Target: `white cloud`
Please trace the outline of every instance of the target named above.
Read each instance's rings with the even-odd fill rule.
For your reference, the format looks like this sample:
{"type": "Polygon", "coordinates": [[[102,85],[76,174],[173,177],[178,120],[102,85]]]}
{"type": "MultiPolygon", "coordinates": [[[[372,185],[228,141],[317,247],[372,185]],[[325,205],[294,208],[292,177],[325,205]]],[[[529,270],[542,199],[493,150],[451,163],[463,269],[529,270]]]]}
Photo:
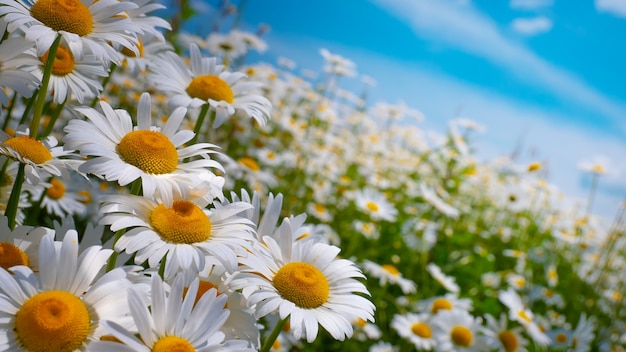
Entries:
{"type": "Polygon", "coordinates": [[[522,9],[531,10],[545,7],[549,7],[553,5],[554,0],[511,0],[510,7],[516,9],[522,9]]]}
{"type": "Polygon", "coordinates": [[[626,0],[596,0],[595,3],[596,9],[600,12],[607,12],[620,17],[626,17],[626,0]]]}
{"type": "Polygon", "coordinates": [[[512,28],[517,32],[526,35],[531,36],[546,32],[548,32],[552,27],[552,22],[549,18],[545,17],[535,17],[533,18],[516,18],[511,24],[512,28]]]}
{"type": "MultiPolygon", "coordinates": [[[[272,50],[293,59],[302,67],[321,69],[323,61],[317,53],[317,48],[326,47],[354,61],[361,71],[377,79],[377,85],[369,92],[374,101],[383,100],[394,102],[401,98],[407,105],[424,113],[426,118],[421,126],[430,131],[444,132],[450,119],[463,116],[486,126],[486,132],[471,137],[471,146],[477,148],[477,155],[484,160],[509,154],[521,144],[523,150],[521,162],[541,160],[546,162],[549,182],[557,186],[572,202],[578,201],[584,204],[589,191],[584,175],[577,167],[580,162],[596,155],[604,155],[612,161],[611,168],[626,173],[626,141],[605,135],[597,130],[567,122],[575,120],[576,116],[566,116],[507,97],[479,86],[466,83],[445,74],[423,69],[407,62],[398,61],[367,51],[302,37],[278,37],[273,33],[267,38],[272,50]]],[[[594,212],[611,219],[626,196],[626,187],[621,179],[608,175],[600,180],[593,208],[594,212]]],[[[343,81],[343,87],[352,82],[343,81]]]]}
{"type": "Polygon", "coordinates": [[[412,27],[416,35],[427,40],[445,44],[483,58],[507,70],[521,81],[537,86],[579,107],[594,111],[598,116],[602,116],[622,131],[626,132],[626,126],[622,118],[626,115],[626,106],[621,102],[614,101],[587,84],[577,76],[558,67],[543,59],[521,44],[504,36],[496,23],[469,4],[463,6],[444,0],[416,0],[412,1],[396,0],[374,0],[381,8],[385,9],[412,27]]]}

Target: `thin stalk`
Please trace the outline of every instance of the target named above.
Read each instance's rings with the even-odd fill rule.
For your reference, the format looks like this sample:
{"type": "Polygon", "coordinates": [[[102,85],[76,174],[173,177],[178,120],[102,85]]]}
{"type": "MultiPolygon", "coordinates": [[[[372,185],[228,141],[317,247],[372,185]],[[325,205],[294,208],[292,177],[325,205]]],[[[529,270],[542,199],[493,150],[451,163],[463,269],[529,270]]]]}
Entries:
{"type": "MultiPolygon", "coordinates": [[[[112,270],[116,267],[116,263],[118,256],[118,252],[114,250],[108,260],[106,268],[106,273],[112,270]]],[[[130,195],[139,195],[141,191],[141,179],[137,179],[131,184],[130,195]]],[[[114,249],[116,243],[126,231],[126,229],[121,229],[115,233],[113,242],[112,247],[114,249]]]]}
{"type": "MultiPolygon", "coordinates": [[[[194,131],[195,135],[194,136],[188,143],[190,145],[194,144],[197,142],[198,136],[203,124],[209,109],[209,103],[204,103],[206,104],[202,105],[201,110],[197,118],[197,119],[196,123],[194,127],[194,131]]],[[[212,119],[215,114],[215,112],[212,112],[211,117],[212,119]]]]}
{"type": "Polygon", "coordinates": [[[585,214],[585,218],[588,219],[589,215],[590,215],[594,198],[595,192],[597,185],[599,176],[596,172],[592,173],[592,178],[589,195],[588,196],[587,205],[585,214]]]}
{"type": "Polygon", "coordinates": [[[19,93],[15,92],[7,109],[6,117],[4,122],[2,126],[2,130],[5,131],[11,119],[11,117],[12,111],[15,105],[17,100],[18,94],[19,93]]]}
{"type": "Polygon", "coordinates": [[[5,215],[8,220],[8,225],[11,230],[15,229],[16,223],[16,219],[19,202],[21,191],[25,176],[25,164],[20,163],[15,181],[13,185],[9,200],[5,211],[5,215]]]}
{"type": "MultiPolygon", "coordinates": [[[[104,78],[102,84],[102,92],[104,92],[108,83],[113,75],[114,72],[117,67],[118,66],[113,63],[112,63],[109,70],[109,75],[104,78]]],[[[100,96],[95,96],[90,105],[90,107],[94,108],[99,100],[100,100],[100,96]]]]}
{"type": "Polygon", "coordinates": [[[55,124],[67,101],[67,99],[60,104],[59,103],[51,116],[49,121],[43,134],[42,137],[46,137],[51,134],[55,124]]]}
{"type": "Polygon", "coordinates": [[[26,121],[29,114],[37,98],[39,90],[35,90],[33,93],[32,97],[30,98],[19,122],[18,125],[23,125],[26,121]]]}
{"type": "Polygon", "coordinates": [[[282,330],[287,321],[289,317],[284,318],[286,319],[282,319],[278,321],[270,335],[268,337],[263,344],[261,350],[260,348],[260,352],[266,352],[270,351],[270,350],[278,336],[282,330]]]}
{"type": "Polygon", "coordinates": [[[159,270],[158,269],[158,274],[164,281],[164,274],[166,265],[167,253],[166,251],[166,253],[163,257],[160,263],[159,270]]]}
{"type": "Polygon", "coordinates": [[[35,106],[33,117],[30,127],[30,137],[37,140],[39,126],[43,112],[43,108],[46,101],[48,86],[57,50],[61,40],[61,34],[58,34],[50,49],[49,50],[46,62],[41,85],[35,106]]]}

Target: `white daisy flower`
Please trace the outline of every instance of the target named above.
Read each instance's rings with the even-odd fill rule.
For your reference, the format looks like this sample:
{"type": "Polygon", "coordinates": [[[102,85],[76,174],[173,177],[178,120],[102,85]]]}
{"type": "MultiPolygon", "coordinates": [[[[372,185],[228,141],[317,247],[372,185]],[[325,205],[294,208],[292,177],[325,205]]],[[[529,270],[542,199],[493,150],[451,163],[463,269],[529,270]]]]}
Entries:
{"type": "Polygon", "coordinates": [[[386,198],[382,193],[376,190],[370,188],[356,191],[354,195],[355,202],[357,206],[374,220],[380,220],[395,221],[398,211],[386,198]]]}
{"type": "Polygon", "coordinates": [[[449,293],[442,296],[438,296],[419,301],[417,304],[417,310],[420,312],[427,312],[433,314],[437,314],[442,311],[451,310],[459,310],[468,311],[472,310],[473,305],[471,299],[465,298],[459,298],[457,293],[449,293]]]}
{"type": "Polygon", "coordinates": [[[488,326],[481,328],[486,343],[491,349],[495,349],[499,352],[527,352],[526,346],[528,342],[521,334],[520,327],[509,329],[506,314],[501,314],[499,320],[486,313],[485,318],[488,326]]]}
{"type": "Polygon", "coordinates": [[[30,97],[35,89],[40,84],[40,80],[32,74],[21,69],[22,66],[31,65],[37,65],[40,61],[33,55],[26,51],[33,46],[33,43],[20,37],[9,38],[0,43],[0,77],[0,105],[8,107],[9,101],[4,88],[10,88],[25,97],[30,97]]]}
{"type": "Polygon", "coordinates": [[[12,231],[8,225],[8,220],[6,216],[1,216],[0,221],[0,267],[6,270],[14,266],[20,265],[29,267],[35,271],[39,271],[39,257],[38,252],[40,242],[43,236],[53,231],[43,227],[34,228],[30,226],[18,225],[12,231]]]}
{"type": "MultiPolygon", "coordinates": [[[[98,78],[107,76],[107,73],[102,64],[95,56],[88,54],[77,60],[67,46],[61,44],[57,49],[50,77],[48,88],[48,93],[52,95],[54,103],[59,104],[73,98],[82,104],[85,99],[89,99],[99,95],[103,88],[98,78]]],[[[31,66],[24,68],[42,81],[44,73],[44,66],[48,58],[49,51],[46,51],[44,55],[40,57],[40,62],[36,65],[31,66]]]]}
{"type": "Polygon", "coordinates": [[[277,312],[281,320],[289,317],[290,326],[295,337],[299,339],[305,336],[308,342],[314,341],[318,333],[318,323],[334,338],[342,341],[353,334],[352,321],[360,318],[367,321],[373,321],[374,305],[367,299],[355,293],[369,294],[364,285],[355,279],[364,277],[360,270],[351,262],[345,259],[335,259],[341,249],[337,247],[318,242],[306,240],[293,240],[292,235],[289,231],[283,231],[277,241],[270,237],[264,237],[264,245],[258,243],[246,258],[241,258],[241,272],[236,273],[227,280],[229,287],[235,290],[241,289],[250,306],[255,308],[255,313],[258,318],[277,312]]]}
{"type": "Polygon", "coordinates": [[[375,277],[380,279],[379,280],[380,285],[385,285],[388,283],[395,284],[400,286],[404,294],[408,294],[416,292],[416,284],[411,280],[402,277],[402,273],[393,265],[389,264],[380,265],[368,260],[364,260],[363,265],[366,271],[375,277]]]}
{"type": "Polygon", "coordinates": [[[433,332],[433,337],[437,342],[437,351],[452,351],[456,352],[473,351],[482,352],[488,347],[484,344],[483,336],[479,335],[479,330],[481,326],[481,319],[474,317],[466,311],[459,310],[453,311],[443,311],[434,316],[432,320],[433,332]]]}
{"type": "Polygon", "coordinates": [[[417,350],[430,350],[437,345],[433,337],[433,327],[430,321],[430,315],[426,313],[418,314],[408,313],[406,314],[395,314],[391,322],[391,327],[402,337],[409,340],[414,345],[417,350]]]}
{"type": "Polygon", "coordinates": [[[230,72],[224,71],[224,66],[217,64],[216,58],[203,58],[197,45],[191,43],[190,47],[191,67],[188,68],[181,57],[171,52],[160,55],[149,68],[151,72],[148,78],[158,89],[171,94],[170,105],[178,107],[198,108],[205,104],[209,104],[209,112],[215,113],[214,128],[218,127],[228,118],[234,115],[253,119],[261,125],[265,124],[270,115],[271,103],[262,96],[252,92],[260,87],[259,83],[242,81],[247,76],[240,72],[230,72]]]}
{"type": "Polygon", "coordinates": [[[525,328],[527,332],[536,343],[542,346],[546,346],[550,344],[551,340],[545,333],[543,333],[533,318],[533,313],[526,307],[517,293],[513,288],[510,288],[506,291],[500,291],[498,296],[500,301],[509,309],[509,317],[511,320],[519,322],[525,328]]]}
{"type": "Polygon", "coordinates": [[[453,277],[445,275],[442,271],[441,268],[434,263],[429,263],[426,268],[432,277],[449,291],[451,292],[458,293],[459,291],[459,287],[456,283],[456,279],[453,277]]]}
{"type": "Polygon", "coordinates": [[[25,165],[25,173],[26,181],[30,184],[35,185],[39,182],[41,178],[47,178],[50,176],[60,176],[69,177],[68,169],[76,170],[81,161],[77,160],[61,159],[74,153],[68,150],[64,150],[64,146],[57,146],[58,142],[53,136],[49,136],[42,141],[29,137],[28,130],[16,132],[16,137],[10,137],[5,132],[0,132],[0,155],[4,155],[25,165]]]}
{"type": "Polygon", "coordinates": [[[166,203],[170,203],[174,193],[182,194],[186,188],[192,186],[196,175],[208,172],[207,168],[211,167],[223,170],[222,166],[216,161],[210,159],[209,155],[215,146],[207,143],[198,143],[187,147],[183,145],[194,137],[194,132],[186,130],[177,131],[185,117],[186,109],[180,108],[175,110],[162,128],[151,125],[151,99],[149,93],[143,93],[139,101],[137,112],[137,126],[133,126],[132,117],[124,110],[114,110],[105,102],[100,102],[104,115],[93,109],[85,107],[75,108],[90,120],[72,119],[64,129],[66,133],[64,140],[66,147],[79,150],[82,156],[94,156],[79,167],[80,171],[97,175],[109,181],[116,181],[124,187],[140,177],[144,195],[159,195],[166,203]],[[182,162],[190,157],[194,160],[182,162]]]}
{"type": "Polygon", "coordinates": [[[131,21],[131,22],[139,27],[143,33],[140,34],[145,35],[149,35],[157,38],[162,42],[166,42],[162,32],[159,28],[170,30],[172,29],[170,23],[161,17],[148,15],[148,13],[154,11],[162,9],[166,9],[166,6],[155,1],[151,0],[122,0],[122,2],[129,2],[137,6],[134,8],[130,8],[124,13],[131,21]]]}
{"type": "Polygon", "coordinates": [[[445,215],[449,217],[454,219],[458,218],[459,214],[459,210],[448,204],[438,196],[434,190],[425,184],[422,181],[419,185],[420,191],[422,196],[426,202],[445,215]]]}
{"type": "Polygon", "coordinates": [[[183,277],[177,277],[169,291],[169,295],[159,275],[152,275],[150,306],[146,306],[143,295],[131,288],[128,292],[128,299],[130,307],[130,312],[137,327],[137,332],[128,329],[112,321],[103,322],[109,331],[123,343],[104,341],[97,342],[90,344],[90,351],[99,352],[119,351],[130,352],[187,351],[207,352],[212,351],[255,351],[246,346],[246,341],[226,340],[224,334],[220,331],[230,312],[224,308],[227,297],[223,295],[217,295],[214,288],[203,295],[201,299],[194,304],[195,299],[198,288],[198,279],[193,282],[185,294],[183,277]]]}
{"type": "Polygon", "coordinates": [[[47,214],[60,217],[79,215],[83,215],[87,210],[84,196],[80,194],[77,190],[73,188],[74,184],[61,178],[53,177],[49,181],[40,183],[41,187],[26,186],[24,190],[29,192],[33,199],[41,200],[40,207],[46,210],[47,214]]]}
{"type": "Polygon", "coordinates": [[[110,44],[117,44],[134,50],[136,43],[136,33],[141,33],[141,29],[124,16],[118,15],[125,11],[134,9],[138,6],[130,2],[122,2],[115,0],[101,0],[96,2],[89,0],[0,0],[0,16],[5,16],[8,31],[12,33],[20,28],[25,34],[26,39],[36,43],[37,55],[41,56],[50,49],[57,36],[61,35],[68,44],[74,57],[80,58],[87,53],[91,53],[105,64],[112,61],[118,64],[116,51],[110,44]]]}
{"type": "Polygon", "coordinates": [[[71,351],[88,349],[89,344],[107,333],[101,323],[104,319],[114,321],[125,326],[132,322],[127,318],[128,310],[126,290],[131,284],[126,278],[126,273],[121,269],[115,269],[96,279],[112,250],[102,250],[100,246],[92,246],[79,256],[78,251],[78,237],[76,231],[69,231],[62,243],[55,244],[52,234],[44,235],[39,248],[39,272],[37,276],[30,268],[23,266],[16,266],[11,269],[12,274],[0,268],[0,314],[4,317],[0,322],[0,349],[6,351],[71,351]]]}
{"type": "Polygon", "coordinates": [[[245,246],[253,239],[254,229],[250,221],[237,215],[243,211],[249,209],[250,205],[242,202],[234,203],[212,209],[206,209],[208,202],[202,199],[187,199],[177,195],[169,205],[143,196],[106,196],[100,213],[105,214],[100,223],[110,225],[112,231],[127,230],[115,244],[115,250],[119,252],[135,253],[135,264],[141,264],[147,260],[149,267],[156,268],[165,255],[165,280],[171,279],[178,271],[187,271],[189,275],[195,275],[205,267],[206,256],[213,258],[232,272],[237,268],[237,259],[236,250],[245,246]]]}

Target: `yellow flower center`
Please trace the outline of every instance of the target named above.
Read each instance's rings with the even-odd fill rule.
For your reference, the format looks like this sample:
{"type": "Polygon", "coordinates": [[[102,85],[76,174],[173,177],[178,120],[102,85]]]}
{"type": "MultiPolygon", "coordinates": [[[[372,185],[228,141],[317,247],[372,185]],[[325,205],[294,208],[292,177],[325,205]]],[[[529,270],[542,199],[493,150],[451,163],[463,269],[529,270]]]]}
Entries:
{"type": "Polygon", "coordinates": [[[88,35],[93,30],[93,17],[88,7],[78,0],[37,0],[31,8],[31,15],[48,27],[56,31],[65,31],[82,36],[88,35]]]}
{"type": "MultiPolygon", "coordinates": [[[[57,50],[54,61],[53,60],[52,74],[58,76],[64,76],[74,71],[75,61],[72,53],[67,47],[60,45],[57,50]]],[[[47,51],[41,58],[40,56],[40,61],[45,65],[48,59],[49,51],[47,51]]]]}
{"type": "Polygon", "coordinates": [[[51,186],[47,189],[46,194],[47,197],[56,200],[60,199],[65,195],[65,191],[66,189],[63,183],[57,179],[55,178],[50,181],[51,186]]]}
{"type": "Polygon", "coordinates": [[[14,266],[18,265],[22,265],[29,266],[29,259],[25,252],[16,246],[11,243],[5,242],[0,242],[0,267],[7,269],[14,266]]]}
{"type": "Polygon", "coordinates": [[[374,202],[368,201],[366,204],[366,208],[370,211],[374,212],[378,212],[379,210],[379,205],[374,202]]]}
{"type": "Polygon", "coordinates": [[[166,336],[159,339],[154,345],[151,350],[153,352],[195,352],[196,350],[194,346],[187,340],[183,338],[176,336],[166,336]]]}
{"type": "Polygon", "coordinates": [[[117,151],[125,162],[134,166],[149,174],[165,174],[173,172],[178,165],[178,153],[175,147],[167,136],[159,132],[146,130],[137,130],[127,134],[122,138],[117,147],[117,151]]]}
{"type": "Polygon", "coordinates": [[[311,264],[300,262],[291,262],[281,267],[274,277],[273,284],[282,298],[290,301],[300,308],[311,309],[319,307],[326,302],[329,296],[329,284],[326,278],[322,272],[311,264]]]}
{"type": "Polygon", "coordinates": [[[528,169],[529,172],[533,172],[541,169],[542,166],[541,163],[537,162],[531,162],[533,163],[529,164],[528,169]]]}
{"type": "Polygon", "coordinates": [[[399,270],[394,266],[389,264],[385,264],[381,266],[383,270],[394,276],[400,275],[398,274],[400,273],[399,270]]]}
{"type": "Polygon", "coordinates": [[[520,310],[517,315],[523,320],[529,323],[532,322],[532,317],[529,316],[524,310],[520,310]]]}
{"type": "Polygon", "coordinates": [[[239,158],[238,161],[240,163],[249,169],[255,172],[259,171],[260,169],[259,165],[256,162],[256,161],[251,158],[247,157],[241,157],[243,158],[239,158]]]}
{"type": "Polygon", "coordinates": [[[455,326],[451,331],[450,335],[452,342],[458,346],[467,347],[471,346],[473,339],[473,334],[471,330],[464,326],[455,326]]]}
{"type": "MultiPolygon", "coordinates": [[[[194,306],[195,306],[204,294],[208,291],[213,288],[217,290],[218,290],[218,286],[209,281],[200,280],[198,289],[194,302],[194,306]]],[[[185,287],[184,290],[184,295],[186,295],[189,287],[185,287]]],[[[217,296],[221,293],[217,292],[217,296]]]]}
{"type": "Polygon", "coordinates": [[[224,101],[230,104],[232,104],[234,100],[234,94],[230,86],[223,80],[220,77],[212,75],[204,75],[193,78],[186,90],[186,91],[191,97],[200,99],[206,101],[210,99],[217,101],[224,101]]]}
{"type": "Polygon", "coordinates": [[[440,310],[451,310],[453,306],[452,306],[451,302],[446,299],[442,298],[437,298],[439,299],[434,300],[432,306],[432,313],[435,314],[440,310]]]}
{"type": "Polygon", "coordinates": [[[62,291],[46,291],[35,295],[28,299],[17,312],[15,320],[15,332],[19,340],[26,350],[33,352],[47,352],[51,351],[60,352],[77,350],[86,340],[91,328],[89,312],[86,306],[79,298],[68,292],[62,291]]]}
{"type": "Polygon", "coordinates": [[[26,136],[19,136],[8,139],[3,143],[12,149],[25,159],[29,160],[36,164],[42,164],[52,159],[53,157],[50,151],[44,146],[42,142],[26,136]]]}
{"type": "Polygon", "coordinates": [[[164,241],[179,244],[189,244],[206,241],[210,238],[211,232],[211,222],[208,216],[204,213],[200,207],[188,201],[179,200],[173,202],[172,208],[167,208],[162,204],[153,209],[150,215],[150,224],[156,231],[164,241]]]}
{"type": "Polygon", "coordinates": [[[498,338],[502,344],[503,347],[506,352],[515,352],[517,349],[519,345],[518,339],[516,335],[512,332],[507,330],[503,331],[502,331],[498,334],[498,338]]]}
{"type": "Polygon", "coordinates": [[[555,339],[557,343],[563,344],[563,343],[567,342],[568,338],[567,334],[563,333],[559,333],[555,335],[555,339]]]}
{"type": "Polygon", "coordinates": [[[432,336],[432,332],[429,326],[426,324],[422,322],[418,322],[411,325],[411,331],[416,335],[422,338],[431,338],[432,336]]]}
{"type": "Polygon", "coordinates": [[[139,57],[143,57],[144,55],[144,48],[143,43],[139,38],[136,47],[138,49],[139,55],[138,57],[136,53],[131,50],[125,47],[122,48],[121,53],[127,57],[134,58],[139,57]]]}

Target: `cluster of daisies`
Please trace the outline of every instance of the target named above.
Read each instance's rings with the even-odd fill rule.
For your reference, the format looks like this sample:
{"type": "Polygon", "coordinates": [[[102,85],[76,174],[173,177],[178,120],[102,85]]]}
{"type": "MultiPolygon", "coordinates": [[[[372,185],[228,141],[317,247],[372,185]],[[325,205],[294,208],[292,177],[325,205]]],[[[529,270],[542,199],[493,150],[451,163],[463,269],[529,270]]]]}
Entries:
{"type": "MultiPolygon", "coordinates": [[[[0,209],[0,350],[51,351],[292,351],[296,350],[387,351],[534,351],[548,349],[618,351],[626,349],[626,308],[624,304],[626,235],[625,213],[610,228],[590,212],[590,202],[573,203],[545,180],[544,164],[503,158],[479,162],[469,140],[484,128],[470,119],[453,119],[444,134],[419,128],[424,116],[404,103],[371,103],[366,100],[376,81],[364,75],[360,93],[343,90],[340,83],[357,75],[355,62],[322,48],[324,65],[321,71],[301,70],[290,59],[280,58],[277,64],[246,64],[247,53],[267,51],[263,26],[255,33],[227,26],[237,22],[238,8],[224,1],[195,17],[212,19],[210,34],[181,32],[178,2],[98,0],[0,0],[0,124],[0,209]],[[153,14],[172,11],[173,20],[153,14]]],[[[596,183],[607,167],[592,161],[583,166],[596,183]]]]}
{"type": "MultiPolygon", "coordinates": [[[[264,125],[272,114],[270,101],[262,95],[261,86],[241,72],[228,70],[222,62],[192,42],[181,55],[166,41],[162,31],[170,29],[168,21],[149,13],[165,7],[152,1],[2,0],[0,4],[0,102],[2,106],[0,197],[4,216],[0,218],[0,350],[49,351],[267,351],[277,343],[278,332],[287,325],[295,338],[314,342],[322,329],[338,341],[353,336],[353,320],[374,321],[374,306],[363,283],[365,276],[353,262],[339,257],[340,249],[322,236],[308,232],[305,215],[285,216],[280,195],[225,191],[227,155],[209,137],[232,118],[264,125]],[[134,92],[123,101],[107,98],[116,94],[116,70],[119,77],[132,77],[134,92]],[[262,199],[268,201],[261,217],[262,199]]],[[[252,36],[238,35],[242,42],[252,36]]]]}

